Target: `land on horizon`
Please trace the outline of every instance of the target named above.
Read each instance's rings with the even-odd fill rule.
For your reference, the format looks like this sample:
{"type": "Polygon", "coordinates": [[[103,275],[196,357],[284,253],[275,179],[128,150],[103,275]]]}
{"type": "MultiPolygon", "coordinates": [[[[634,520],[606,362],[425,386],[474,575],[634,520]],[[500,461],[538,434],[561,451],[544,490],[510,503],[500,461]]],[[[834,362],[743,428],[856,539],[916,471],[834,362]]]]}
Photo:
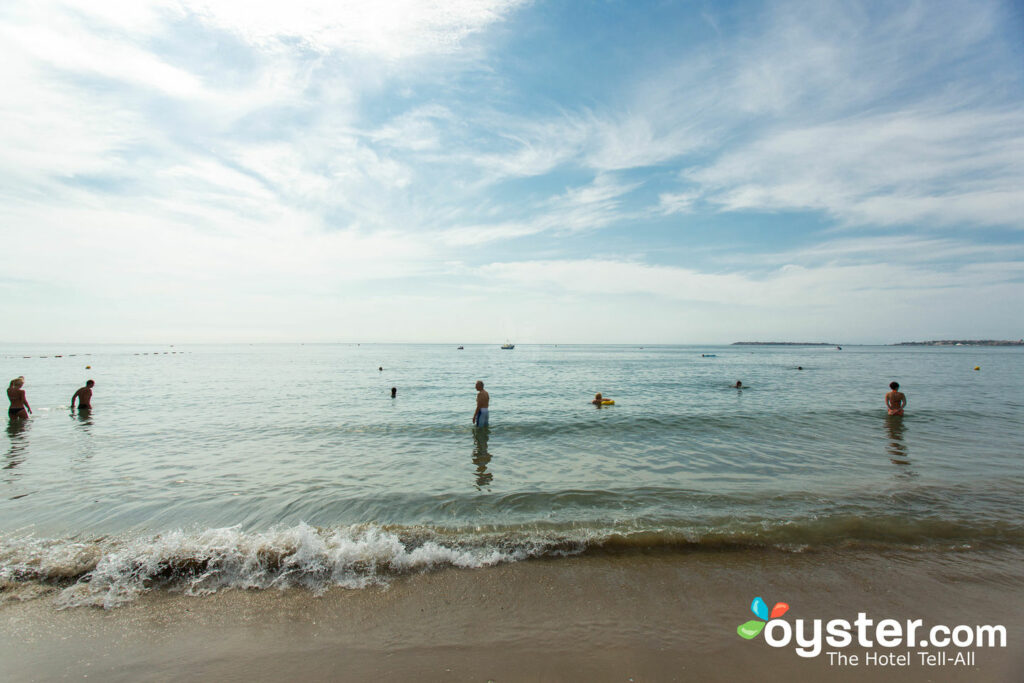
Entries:
{"type": "Polygon", "coordinates": [[[954,346],[958,345],[965,346],[1024,346],[1024,339],[1015,341],[1009,340],[937,340],[921,341],[901,342],[892,345],[897,346],[905,345],[910,346],[954,346]]]}

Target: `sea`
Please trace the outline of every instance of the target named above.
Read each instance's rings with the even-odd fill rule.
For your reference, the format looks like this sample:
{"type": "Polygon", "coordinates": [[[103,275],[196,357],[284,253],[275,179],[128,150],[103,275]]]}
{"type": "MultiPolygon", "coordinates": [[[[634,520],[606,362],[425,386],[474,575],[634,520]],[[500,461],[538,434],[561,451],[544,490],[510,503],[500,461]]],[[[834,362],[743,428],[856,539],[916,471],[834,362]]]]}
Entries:
{"type": "Polygon", "coordinates": [[[0,345],[0,380],[23,376],[33,415],[29,420],[7,420],[0,445],[0,595],[50,590],[59,607],[90,605],[114,608],[153,590],[203,595],[230,588],[324,590],[382,585],[403,574],[594,554],[725,551],[808,553],[853,549],[869,552],[968,552],[1024,548],[1024,350],[1019,347],[534,345],[420,345],[348,344],[138,345],[0,345]],[[888,417],[883,398],[894,379],[909,398],[905,417],[888,417]],[[472,425],[478,379],[490,394],[490,427],[472,425]],[[89,378],[96,381],[91,412],[70,411],[71,395],[89,378]],[[596,391],[616,404],[592,406],[596,391]]]}

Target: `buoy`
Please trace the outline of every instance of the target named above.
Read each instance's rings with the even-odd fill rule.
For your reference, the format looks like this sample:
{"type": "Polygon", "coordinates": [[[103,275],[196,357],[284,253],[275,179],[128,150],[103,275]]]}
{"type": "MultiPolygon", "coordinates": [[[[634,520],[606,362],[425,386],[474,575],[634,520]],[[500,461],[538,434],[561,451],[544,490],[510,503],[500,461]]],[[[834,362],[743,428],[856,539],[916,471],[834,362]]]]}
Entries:
{"type": "Polygon", "coordinates": [[[975,366],[974,369],[976,371],[980,371],[980,366],[975,366]]]}
{"type": "Polygon", "coordinates": [[[85,369],[91,369],[91,366],[85,366],[85,369]]]}

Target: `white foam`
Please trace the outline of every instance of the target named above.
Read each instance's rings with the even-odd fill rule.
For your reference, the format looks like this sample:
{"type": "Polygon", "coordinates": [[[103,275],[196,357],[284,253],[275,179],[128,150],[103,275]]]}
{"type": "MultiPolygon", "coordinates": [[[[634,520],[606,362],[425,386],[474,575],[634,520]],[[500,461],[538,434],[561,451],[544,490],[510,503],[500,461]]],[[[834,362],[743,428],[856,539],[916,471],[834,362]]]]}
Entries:
{"type": "Polygon", "coordinates": [[[91,605],[112,609],[153,588],[164,587],[194,595],[210,594],[224,588],[275,588],[304,587],[319,593],[334,585],[355,589],[386,582],[389,576],[446,566],[476,568],[517,560],[544,552],[543,544],[502,549],[486,543],[463,548],[460,543],[434,539],[402,539],[398,534],[373,524],[327,529],[301,524],[260,533],[243,532],[239,526],[191,532],[177,531],[141,538],[109,539],[92,544],[24,538],[6,539],[0,552],[0,581],[8,583],[29,580],[45,582],[76,581],[61,591],[57,603],[60,607],[91,605]]]}

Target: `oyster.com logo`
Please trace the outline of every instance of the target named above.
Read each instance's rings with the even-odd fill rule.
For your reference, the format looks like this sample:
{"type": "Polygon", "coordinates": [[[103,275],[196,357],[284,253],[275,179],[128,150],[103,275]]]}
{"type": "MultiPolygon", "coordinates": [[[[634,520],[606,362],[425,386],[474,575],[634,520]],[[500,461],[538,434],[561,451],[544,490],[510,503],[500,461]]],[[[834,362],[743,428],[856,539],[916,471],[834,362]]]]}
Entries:
{"type": "Polygon", "coordinates": [[[740,637],[750,641],[764,632],[764,643],[773,648],[794,646],[796,654],[805,659],[825,654],[831,666],[910,666],[915,659],[923,666],[976,666],[976,648],[1006,648],[1007,632],[1005,625],[969,624],[926,626],[923,619],[871,619],[866,612],[857,612],[855,619],[797,619],[793,622],[780,618],[789,611],[791,605],[778,601],[770,611],[763,597],[755,597],[749,609],[757,617],[738,626],[736,630],[740,637]],[[842,651],[854,645],[868,651],[863,653],[849,653],[842,651]],[[957,648],[955,653],[946,652],[951,648],[957,648]]]}
{"type": "Polygon", "coordinates": [[[762,597],[757,597],[752,601],[750,609],[759,619],[750,620],[737,627],[737,633],[745,639],[749,640],[754,638],[761,633],[768,621],[783,616],[789,609],[789,604],[782,602],[777,602],[770,612],[766,603],[762,597]]]}

